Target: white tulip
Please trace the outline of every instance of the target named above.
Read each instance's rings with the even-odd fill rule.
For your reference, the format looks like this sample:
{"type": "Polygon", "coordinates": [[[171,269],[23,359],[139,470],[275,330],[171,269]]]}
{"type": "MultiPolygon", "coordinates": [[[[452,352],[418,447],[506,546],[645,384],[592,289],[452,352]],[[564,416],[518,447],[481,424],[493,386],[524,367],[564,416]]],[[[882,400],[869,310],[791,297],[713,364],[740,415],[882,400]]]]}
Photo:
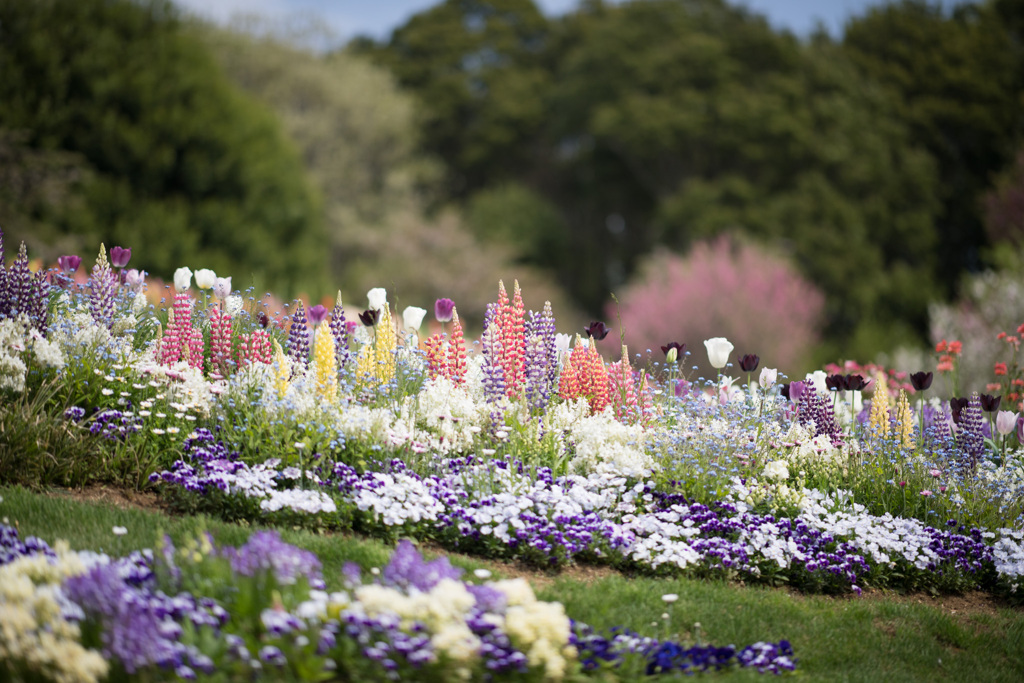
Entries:
{"type": "Polygon", "coordinates": [[[367,295],[369,303],[369,308],[380,311],[387,305],[387,294],[385,288],[374,288],[368,291],[367,295]]]}
{"type": "Polygon", "coordinates": [[[180,267],[175,272],[173,277],[175,289],[179,292],[183,292],[189,289],[191,285],[192,275],[192,271],[186,267],[180,267]]]}
{"type": "Polygon", "coordinates": [[[215,285],[217,278],[216,274],[213,270],[207,269],[200,269],[195,272],[195,279],[197,287],[201,289],[210,289],[215,285]]]}
{"type": "Polygon", "coordinates": [[[227,298],[232,292],[232,277],[222,278],[218,277],[213,286],[214,294],[219,298],[223,300],[227,298]]]}
{"type": "Polygon", "coordinates": [[[725,338],[717,337],[703,341],[707,350],[709,361],[713,367],[720,370],[727,365],[729,355],[733,350],[735,346],[725,338]]]}
{"type": "Polygon", "coordinates": [[[412,306],[407,306],[403,312],[403,330],[409,333],[417,333],[421,326],[427,311],[423,308],[412,306]]]}

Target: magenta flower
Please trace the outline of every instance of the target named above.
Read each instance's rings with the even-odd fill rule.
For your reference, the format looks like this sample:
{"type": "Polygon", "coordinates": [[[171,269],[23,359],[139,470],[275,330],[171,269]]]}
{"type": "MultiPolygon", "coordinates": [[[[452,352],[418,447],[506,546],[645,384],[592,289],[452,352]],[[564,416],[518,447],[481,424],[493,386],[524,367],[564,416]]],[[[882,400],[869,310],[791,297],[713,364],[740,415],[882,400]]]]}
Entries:
{"type": "Polygon", "coordinates": [[[450,322],[453,317],[453,313],[455,305],[451,299],[445,298],[440,298],[436,300],[434,310],[436,319],[442,323],[450,322]]]}
{"type": "Polygon", "coordinates": [[[307,316],[310,322],[315,326],[321,322],[326,318],[328,311],[324,306],[319,304],[310,308],[307,313],[307,316]]]}
{"type": "Polygon", "coordinates": [[[109,255],[111,263],[114,267],[123,268],[127,265],[131,257],[131,249],[115,246],[110,249],[109,255]]]}
{"type": "Polygon", "coordinates": [[[58,265],[61,270],[70,273],[76,272],[81,263],[81,257],[74,255],[63,255],[58,258],[58,265]]]}

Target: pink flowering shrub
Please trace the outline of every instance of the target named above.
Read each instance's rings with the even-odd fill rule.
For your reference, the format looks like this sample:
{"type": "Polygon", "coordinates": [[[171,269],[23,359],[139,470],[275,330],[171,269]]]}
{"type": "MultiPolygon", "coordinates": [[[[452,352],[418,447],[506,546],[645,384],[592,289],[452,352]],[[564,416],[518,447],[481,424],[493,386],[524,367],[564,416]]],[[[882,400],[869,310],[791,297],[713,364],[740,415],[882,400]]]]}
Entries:
{"type": "Polygon", "coordinates": [[[642,352],[650,348],[661,361],[659,347],[673,341],[686,344],[692,355],[685,361],[679,359],[684,372],[696,364],[704,377],[714,376],[704,351],[703,340],[713,337],[726,337],[735,345],[735,352],[729,359],[735,366],[728,373],[738,375],[737,357],[745,353],[757,353],[767,367],[777,367],[790,374],[806,368],[810,360],[808,355],[818,340],[818,328],[824,304],[823,294],[798,274],[793,267],[781,258],[752,245],[736,244],[722,238],[710,243],[697,243],[686,257],[663,251],[655,253],[644,262],[619,299],[618,311],[614,303],[609,304],[606,315],[611,321],[619,314],[628,348],[642,352]]]}

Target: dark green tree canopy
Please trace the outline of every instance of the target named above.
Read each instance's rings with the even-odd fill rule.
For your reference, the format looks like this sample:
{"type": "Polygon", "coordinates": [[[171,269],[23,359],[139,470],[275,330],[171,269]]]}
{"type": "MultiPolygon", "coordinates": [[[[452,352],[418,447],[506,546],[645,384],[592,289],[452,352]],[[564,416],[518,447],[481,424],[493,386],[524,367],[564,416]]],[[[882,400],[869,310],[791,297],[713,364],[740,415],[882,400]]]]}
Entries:
{"type": "Polygon", "coordinates": [[[297,155],[286,143],[273,116],[232,87],[199,42],[188,35],[170,2],[113,0],[0,0],[0,127],[17,133],[29,149],[74,153],[89,173],[78,189],[81,202],[55,219],[61,231],[78,236],[91,250],[98,239],[135,248],[132,264],[168,278],[177,266],[208,267],[235,274],[240,285],[252,276],[262,285],[289,290],[311,286],[324,272],[315,196],[310,191],[297,155]]]}

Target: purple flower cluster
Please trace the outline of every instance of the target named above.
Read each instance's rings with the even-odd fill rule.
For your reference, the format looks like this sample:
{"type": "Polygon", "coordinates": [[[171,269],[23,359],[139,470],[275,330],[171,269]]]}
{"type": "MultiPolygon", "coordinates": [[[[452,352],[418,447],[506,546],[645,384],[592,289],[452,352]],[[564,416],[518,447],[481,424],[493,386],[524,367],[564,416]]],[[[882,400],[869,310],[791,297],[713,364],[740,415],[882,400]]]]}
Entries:
{"type": "Polygon", "coordinates": [[[823,434],[828,436],[832,444],[837,448],[841,447],[843,442],[843,432],[837,422],[833,406],[826,396],[818,393],[813,383],[807,381],[804,393],[799,397],[799,408],[798,419],[801,424],[813,428],[815,437],[823,434]]]}
{"type": "Polygon", "coordinates": [[[129,674],[153,665],[174,670],[182,677],[189,677],[186,672],[198,670],[211,674],[215,669],[213,661],[194,647],[185,645],[181,640],[186,622],[194,628],[210,627],[216,630],[229,620],[228,612],[209,599],[197,599],[186,593],[171,597],[147,584],[140,586],[125,578],[121,562],[106,564],[97,564],[83,574],[69,578],[64,585],[67,597],[81,607],[87,617],[100,625],[104,657],[118,659],[129,674]]]}
{"type": "Polygon", "coordinates": [[[5,268],[3,234],[0,229],[0,319],[17,316],[23,313],[27,315],[32,326],[45,336],[48,328],[48,302],[50,286],[42,269],[34,275],[30,271],[26,246],[23,241],[20,246],[18,255],[9,269],[5,268]]]}
{"type": "Polygon", "coordinates": [[[287,355],[297,367],[305,367],[309,357],[309,331],[302,301],[298,300],[296,304],[295,311],[292,316],[287,343],[287,355]]]}
{"type": "Polygon", "coordinates": [[[525,329],[526,351],[525,361],[527,370],[526,383],[526,400],[531,407],[539,411],[545,410],[556,383],[558,371],[555,322],[550,302],[546,302],[541,313],[530,311],[525,329]]]}
{"type": "Polygon", "coordinates": [[[335,343],[336,356],[339,367],[343,367],[350,359],[349,337],[348,329],[343,307],[340,301],[340,294],[339,299],[332,311],[329,327],[335,343]]]}
{"type": "Polygon", "coordinates": [[[89,301],[91,313],[95,321],[109,330],[113,326],[114,304],[119,282],[118,276],[111,268],[105,258],[101,258],[93,267],[89,282],[89,301]]]}
{"type": "Polygon", "coordinates": [[[732,645],[721,647],[697,644],[688,648],[674,641],[660,641],[654,638],[642,636],[630,630],[614,627],[607,636],[585,624],[573,621],[570,642],[577,648],[584,671],[596,671],[609,666],[619,669],[630,655],[637,655],[645,659],[645,675],[670,674],[677,671],[688,675],[712,670],[716,671],[731,667],[755,668],[762,673],[779,673],[796,670],[796,663],[790,643],[784,639],[777,643],[759,642],[738,650],[732,645]]]}
{"type": "Polygon", "coordinates": [[[28,537],[22,541],[19,537],[18,531],[13,527],[0,523],[0,566],[10,563],[24,556],[44,554],[52,558],[56,557],[55,553],[46,542],[33,536],[28,537]]]}
{"type": "Polygon", "coordinates": [[[225,547],[220,553],[229,560],[232,570],[240,576],[251,577],[268,570],[281,584],[293,584],[300,579],[305,579],[311,587],[322,590],[325,586],[322,578],[320,561],[315,554],[284,542],[276,531],[260,531],[253,534],[245,544],[237,548],[225,547]]]}
{"type": "MultiPolygon", "coordinates": [[[[88,430],[94,435],[99,435],[109,440],[125,441],[129,435],[141,430],[143,422],[141,418],[129,412],[124,412],[113,409],[104,409],[94,415],[88,430]]],[[[74,410],[70,407],[68,411],[74,410]]]]}
{"type": "Polygon", "coordinates": [[[975,472],[978,464],[985,451],[985,440],[981,401],[979,394],[975,392],[972,396],[963,410],[959,424],[958,441],[963,458],[960,464],[967,472],[975,472]]]}

